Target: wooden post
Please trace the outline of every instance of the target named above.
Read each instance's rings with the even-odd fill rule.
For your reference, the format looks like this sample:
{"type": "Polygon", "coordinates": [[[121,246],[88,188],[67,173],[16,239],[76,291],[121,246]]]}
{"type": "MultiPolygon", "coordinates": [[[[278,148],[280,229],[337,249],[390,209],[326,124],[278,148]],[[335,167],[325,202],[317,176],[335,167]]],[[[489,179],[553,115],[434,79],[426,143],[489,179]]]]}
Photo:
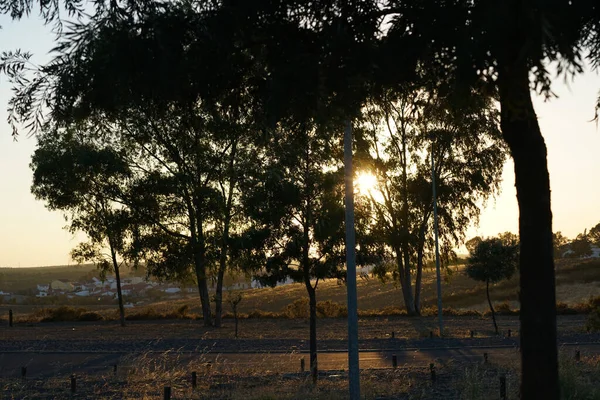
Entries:
{"type": "Polygon", "coordinates": [[[431,379],[432,383],[435,383],[436,379],[436,374],[435,367],[434,363],[430,363],[429,368],[430,366],[431,379]]]}
{"type": "Polygon", "coordinates": [[[472,329],[470,332],[470,337],[473,338],[474,338],[474,332],[472,329]]]}
{"type": "Polygon", "coordinates": [[[211,366],[212,366],[211,362],[207,362],[206,365],[206,373],[209,374],[210,374],[211,370],[211,366]]]}
{"type": "Polygon", "coordinates": [[[9,309],[9,327],[13,327],[13,313],[12,309],[9,309]]]}
{"type": "Polygon", "coordinates": [[[194,388],[194,390],[197,386],[197,374],[194,370],[192,373],[192,388],[194,388]]]}
{"type": "Polygon", "coordinates": [[[302,358],[300,360],[300,372],[304,372],[305,370],[305,360],[306,359],[302,358]]]}
{"type": "Polygon", "coordinates": [[[488,354],[487,352],[483,354],[484,358],[484,363],[486,363],[487,365],[488,361],[488,354]]]}
{"type": "Polygon", "coordinates": [[[76,391],[76,377],[75,375],[71,375],[70,379],[71,381],[71,393],[75,393],[76,391]]]}
{"type": "Polygon", "coordinates": [[[506,390],[506,375],[502,374],[504,375],[500,375],[500,399],[502,400],[506,400],[506,395],[507,397],[506,390]]]}
{"type": "Polygon", "coordinates": [[[114,364],[113,367],[113,373],[116,377],[117,373],[117,364],[114,364]]]}
{"type": "Polygon", "coordinates": [[[508,329],[507,333],[507,337],[511,337],[511,329],[508,329]]]}
{"type": "Polygon", "coordinates": [[[430,338],[433,338],[434,336],[433,331],[430,331],[430,338]]]}
{"type": "Polygon", "coordinates": [[[391,333],[391,338],[394,339],[395,337],[395,333],[393,330],[391,333]]]}
{"type": "Polygon", "coordinates": [[[171,398],[171,387],[164,386],[164,400],[170,400],[171,398]]]}
{"type": "Polygon", "coordinates": [[[27,372],[27,367],[21,367],[21,373],[22,379],[24,379],[25,381],[27,372]]]}
{"type": "Polygon", "coordinates": [[[580,361],[580,352],[578,349],[575,353],[575,361],[580,361]]]}
{"type": "Polygon", "coordinates": [[[393,354],[392,357],[392,365],[395,370],[397,367],[397,358],[396,354],[393,354]]]}

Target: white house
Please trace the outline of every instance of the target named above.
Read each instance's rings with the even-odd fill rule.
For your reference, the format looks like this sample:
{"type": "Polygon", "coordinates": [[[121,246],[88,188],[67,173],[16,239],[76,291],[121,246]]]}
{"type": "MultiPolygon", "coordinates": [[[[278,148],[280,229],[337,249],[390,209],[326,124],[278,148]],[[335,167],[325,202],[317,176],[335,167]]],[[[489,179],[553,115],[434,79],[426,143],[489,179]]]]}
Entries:
{"type": "Polygon", "coordinates": [[[37,284],[37,290],[40,292],[48,292],[50,286],[48,283],[47,285],[41,284],[37,284]]]}

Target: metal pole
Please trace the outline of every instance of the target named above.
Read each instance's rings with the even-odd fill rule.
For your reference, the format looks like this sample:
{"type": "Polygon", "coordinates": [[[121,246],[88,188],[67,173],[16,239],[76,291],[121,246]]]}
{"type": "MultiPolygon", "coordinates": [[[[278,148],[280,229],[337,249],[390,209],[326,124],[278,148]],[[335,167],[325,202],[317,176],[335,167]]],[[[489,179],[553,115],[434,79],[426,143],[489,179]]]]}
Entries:
{"type": "Polygon", "coordinates": [[[431,166],[432,184],[433,200],[434,222],[435,249],[437,285],[437,295],[439,327],[439,332],[441,338],[443,334],[442,302],[441,285],[440,258],[439,255],[438,221],[435,174],[434,151],[434,139],[432,136],[431,155],[431,166]]]}
{"type": "Polygon", "coordinates": [[[344,139],[344,157],[345,179],[345,215],[346,239],[347,292],[348,318],[348,351],[349,373],[349,395],[350,400],[360,400],[360,394],[359,358],[358,349],[358,326],[357,303],[356,269],[355,240],[354,207],[353,171],[352,162],[352,127],[349,120],[346,125],[344,139]]]}

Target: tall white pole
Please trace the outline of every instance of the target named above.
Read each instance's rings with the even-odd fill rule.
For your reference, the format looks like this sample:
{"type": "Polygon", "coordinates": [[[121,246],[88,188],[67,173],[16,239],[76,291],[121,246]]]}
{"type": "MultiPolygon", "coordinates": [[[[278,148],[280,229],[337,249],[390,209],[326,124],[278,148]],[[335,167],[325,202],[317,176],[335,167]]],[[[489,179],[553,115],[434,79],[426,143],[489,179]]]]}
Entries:
{"type": "Polygon", "coordinates": [[[356,271],[355,238],[354,207],[353,169],[352,164],[352,127],[349,120],[346,125],[344,137],[344,157],[345,179],[345,215],[346,237],[347,298],[348,314],[348,352],[349,374],[349,395],[350,400],[360,400],[360,375],[359,368],[358,335],[357,296],[356,271]]]}
{"type": "Polygon", "coordinates": [[[434,145],[435,139],[432,135],[431,140],[432,140],[431,151],[431,167],[432,183],[433,201],[434,223],[435,249],[436,272],[437,280],[437,304],[438,308],[439,330],[440,338],[443,334],[442,300],[441,285],[440,256],[439,255],[438,221],[436,189],[434,156],[434,145]]]}

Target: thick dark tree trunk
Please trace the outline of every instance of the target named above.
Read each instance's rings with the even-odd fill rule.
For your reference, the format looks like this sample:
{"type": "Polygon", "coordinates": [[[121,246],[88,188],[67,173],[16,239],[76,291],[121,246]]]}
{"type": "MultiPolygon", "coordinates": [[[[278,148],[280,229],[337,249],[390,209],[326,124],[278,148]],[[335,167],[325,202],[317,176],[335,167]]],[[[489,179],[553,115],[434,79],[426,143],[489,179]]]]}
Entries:
{"type": "Polygon", "coordinates": [[[555,283],[552,237],[552,217],[550,201],[550,190],[546,148],[537,120],[530,95],[529,70],[519,54],[522,42],[508,41],[506,59],[501,65],[499,79],[501,110],[501,125],[504,138],[508,144],[514,161],[516,187],[520,213],[519,220],[520,248],[520,329],[522,363],[521,398],[525,400],[534,399],[559,400],[556,320],[555,283]]]}
{"type": "Polygon", "coordinates": [[[116,256],[116,252],[113,245],[109,243],[113,266],[115,273],[116,282],[117,286],[117,293],[119,309],[120,321],[120,325],[125,328],[125,316],[121,284],[119,265],[116,256]]]}
{"type": "Polygon", "coordinates": [[[498,335],[499,331],[495,316],[495,311],[492,304],[490,297],[489,290],[489,280],[487,280],[486,283],[486,292],[487,298],[491,313],[495,330],[496,335],[498,335]]]}

